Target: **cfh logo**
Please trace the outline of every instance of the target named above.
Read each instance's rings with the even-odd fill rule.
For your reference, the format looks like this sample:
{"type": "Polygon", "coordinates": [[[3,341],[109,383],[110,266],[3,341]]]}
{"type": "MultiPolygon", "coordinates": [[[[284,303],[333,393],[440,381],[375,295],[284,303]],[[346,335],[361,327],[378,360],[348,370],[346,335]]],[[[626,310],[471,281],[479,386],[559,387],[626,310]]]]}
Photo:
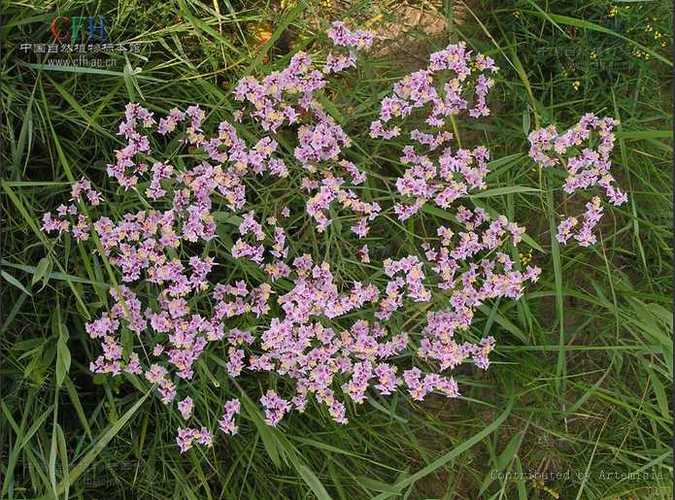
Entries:
{"type": "Polygon", "coordinates": [[[51,24],[51,32],[54,42],[59,43],[67,42],[76,43],[83,41],[88,43],[92,42],[103,43],[110,41],[105,26],[105,16],[89,16],[85,17],[79,16],[70,17],[64,16],[60,16],[52,19],[51,24]]]}

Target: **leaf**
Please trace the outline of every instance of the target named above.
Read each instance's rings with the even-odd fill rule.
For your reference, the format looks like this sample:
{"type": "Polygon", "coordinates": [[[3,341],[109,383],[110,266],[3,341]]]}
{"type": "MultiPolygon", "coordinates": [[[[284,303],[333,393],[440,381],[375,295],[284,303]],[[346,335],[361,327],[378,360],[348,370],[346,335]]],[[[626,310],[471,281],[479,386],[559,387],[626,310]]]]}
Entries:
{"type": "Polygon", "coordinates": [[[335,104],[326,96],[327,95],[322,94],[317,97],[317,99],[319,102],[325,109],[330,115],[333,118],[340,124],[343,125],[346,123],[346,119],[335,104]]]}
{"type": "Polygon", "coordinates": [[[5,280],[11,284],[16,287],[29,296],[33,296],[32,295],[23,285],[23,284],[11,275],[4,271],[1,271],[0,274],[5,280]]]}
{"type": "Polygon", "coordinates": [[[62,494],[68,485],[72,484],[81,476],[108,444],[120,431],[127,423],[141,406],[150,394],[149,389],[142,398],[138,401],[118,420],[113,424],[89,450],[85,455],[69,472],[66,478],[60,482],[57,488],[57,494],[62,494]]]}
{"type": "MultiPolygon", "coordinates": [[[[101,281],[93,281],[61,272],[51,272],[51,271],[46,274],[45,279],[53,279],[67,282],[72,285],[72,283],[79,283],[88,284],[101,287],[109,288],[110,285],[101,281]]],[[[0,259],[0,262],[3,266],[15,268],[34,275],[36,271],[36,267],[23,265],[10,262],[4,259],[0,259]]]]}
{"type": "Polygon", "coordinates": [[[358,478],[359,483],[366,488],[380,492],[384,492],[394,494],[398,494],[399,491],[393,486],[387,483],[377,480],[362,476],[358,478]]]}
{"type": "Polygon", "coordinates": [[[61,386],[64,382],[65,378],[69,371],[71,363],[71,355],[67,343],[67,336],[60,336],[57,342],[56,374],[57,386],[61,386]]]}
{"type": "Polygon", "coordinates": [[[315,474],[304,462],[298,450],[277,430],[266,425],[259,409],[239,385],[235,381],[235,385],[239,390],[241,394],[241,401],[246,411],[246,413],[253,421],[263,442],[263,444],[270,458],[275,465],[280,468],[282,458],[286,463],[290,462],[303,480],[320,500],[331,500],[330,496],[321,482],[315,474]]]}
{"type": "Polygon", "coordinates": [[[488,162],[488,166],[492,172],[493,171],[498,168],[506,165],[522,158],[525,156],[523,153],[516,153],[514,154],[508,155],[488,162]]]}
{"type": "Polygon", "coordinates": [[[516,185],[490,189],[473,194],[469,195],[470,198],[484,198],[508,194],[520,193],[535,192],[539,192],[540,190],[536,188],[529,187],[516,185]]]}
{"type": "Polygon", "coordinates": [[[522,343],[526,345],[529,343],[527,334],[516,325],[504,316],[499,314],[497,310],[491,311],[487,305],[483,304],[479,306],[479,310],[487,316],[492,318],[497,324],[517,337],[522,343]]]}
{"type": "MultiPolygon", "coordinates": [[[[45,421],[47,417],[51,414],[54,409],[54,405],[50,405],[42,414],[33,421],[33,423],[26,432],[21,440],[18,445],[18,449],[21,450],[32,438],[35,433],[41,428],[45,421]]],[[[35,414],[32,415],[34,418],[35,414]]]]}
{"type": "Polygon", "coordinates": [[[515,476],[517,485],[518,497],[521,500],[527,500],[527,489],[525,481],[525,475],[523,472],[522,465],[518,456],[516,455],[515,459],[516,469],[516,474],[515,476]]]}
{"type": "Polygon", "coordinates": [[[496,458],[494,467],[485,478],[479,492],[479,496],[482,496],[485,491],[492,483],[497,475],[496,473],[503,472],[515,457],[521,445],[525,432],[521,431],[514,434],[500,455],[496,458]]]}
{"type": "Polygon", "coordinates": [[[330,496],[321,482],[311,469],[307,466],[301,463],[294,463],[295,468],[305,482],[315,494],[319,500],[331,500],[330,496]]]}
{"type": "Polygon", "coordinates": [[[623,131],[617,131],[616,136],[620,139],[628,140],[629,141],[633,140],[660,139],[673,139],[673,131],[669,130],[625,130],[623,131]]]}
{"type": "Polygon", "coordinates": [[[533,238],[526,234],[523,234],[522,237],[524,242],[529,246],[542,253],[547,253],[533,238]]]}
{"type": "Polygon", "coordinates": [[[263,444],[271,460],[277,468],[281,468],[281,458],[283,455],[283,449],[278,441],[272,429],[266,425],[259,410],[244,391],[237,385],[241,393],[241,401],[246,411],[246,413],[252,420],[263,442],[263,444]]]}
{"type": "Polygon", "coordinates": [[[669,66],[673,66],[672,62],[660,54],[641,44],[632,40],[625,36],[610,29],[583,19],[579,19],[567,16],[549,13],[549,14],[533,11],[523,11],[526,13],[534,15],[538,17],[542,17],[553,23],[568,25],[583,29],[587,29],[598,32],[614,36],[636,46],[636,47],[669,66]]]}
{"type": "MultiPolygon", "coordinates": [[[[450,461],[474,446],[500,427],[503,422],[509,415],[513,407],[514,400],[510,398],[503,412],[489,425],[477,433],[431,463],[417,472],[404,479],[399,481],[393,485],[393,488],[400,492],[404,488],[429,475],[450,461]]],[[[377,500],[383,500],[390,497],[392,493],[383,493],[374,498],[377,500]]]]}
{"type": "Polygon", "coordinates": [[[525,136],[528,136],[531,126],[531,120],[530,111],[529,107],[523,111],[522,122],[523,132],[525,136]]]}
{"type": "Polygon", "coordinates": [[[431,205],[427,203],[422,207],[422,211],[453,222],[457,222],[457,218],[450,212],[437,207],[431,205]]]}
{"type": "Polygon", "coordinates": [[[288,12],[288,13],[280,18],[272,35],[260,48],[256,57],[247,68],[244,72],[244,74],[253,74],[254,70],[261,64],[266,54],[273,46],[285,30],[294,22],[307,7],[306,3],[303,1],[298,1],[288,12]]]}
{"type": "Polygon", "coordinates": [[[54,323],[56,332],[58,336],[58,340],[56,342],[56,386],[61,387],[70,369],[70,350],[68,347],[68,330],[65,325],[57,319],[54,323]]]}
{"type": "Polygon", "coordinates": [[[220,211],[213,211],[212,214],[216,222],[229,224],[239,226],[243,220],[241,216],[234,214],[230,212],[220,211]]]}
{"type": "Polygon", "coordinates": [[[392,410],[386,407],[379,403],[376,399],[372,397],[367,397],[368,401],[373,407],[387,415],[392,419],[396,420],[404,424],[408,424],[408,420],[398,415],[392,410]]]}
{"type": "Polygon", "coordinates": [[[72,382],[69,377],[66,377],[64,382],[68,395],[82,425],[87,436],[92,440],[92,435],[90,427],[83,408],[78,395],[76,388],[72,382]]]}
{"type": "Polygon", "coordinates": [[[669,419],[670,415],[668,400],[665,389],[662,383],[659,379],[657,374],[652,370],[648,368],[652,385],[659,409],[661,413],[664,418],[669,419]]]}
{"type": "Polygon", "coordinates": [[[34,275],[31,281],[31,285],[34,285],[41,280],[43,280],[43,288],[48,283],[49,279],[49,275],[51,268],[51,260],[47,257],[43,257],[38,263],[35,269],[34,275]]]}
{"type": "Polygon", "coordinates": [[[64,498],[69,498],[69,494],[70,484],[67,477],[66,472],[68,469],[68,458],[67,447],[64,432],[59,424],[54,424],[57,432],[57,446],[61,463],[61,469],[64,476],[64,485],[65,489],[64,494],[64,498]]]}

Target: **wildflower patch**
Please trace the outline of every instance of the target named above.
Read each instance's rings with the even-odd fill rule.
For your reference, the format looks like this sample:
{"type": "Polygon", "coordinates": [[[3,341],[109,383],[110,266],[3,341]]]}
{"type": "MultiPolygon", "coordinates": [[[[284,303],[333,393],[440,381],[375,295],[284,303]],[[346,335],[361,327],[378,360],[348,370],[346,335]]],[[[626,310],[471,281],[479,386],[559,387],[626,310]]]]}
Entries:
{"type": "MultiPolygon", "coordinates": [[[[136,190],[144,199],[144,208],[119,215],[91,218],[86,214],[107,208],[104,198],[86,178],[73,184],[70,202],[43,216],[43,229],[50,233],[70,232],[76,240],[101,250],[120,282],[109,290],[113,305],[85,326],[89,336],[99,344],[99,356],[91,362],[91,372],[117,376],[125,372],[146,378],[166,405],[174,405],[184,422],[175,439],[182,453],[196,444],[211,446],[215,432],[236,435],[240,401],[228,399],[215,429],[202,424],[191,384],[197,362],[209,348],[225,354],[226,375],[232,379],[263,373],[275,374],[280,383],[257,394],[267,425],[276,426],[291,412],[306,412],[309,403],[322,405],[338,424],[348,423],[348,404],[363,404],[370,390],[386,397],[400,390],[421,402],[430,392],[458,398],[461,388],[450,372],[465,362],[487,370],[496,339],[488,336],[474,342],[466,340],[477,308],[486,301],[503,298],[517,300],[542,272],[534,265],[523,268],[508,255],[521,242],[525,229],[502,215],[491,216],[481,208],[467,208],[469,193],[486,189],[490,152],[482,146],[455,149],[447,121],[458,114],[474,120],[490,115],[487,99],[497,67],[491,58],[472,52],[461,42],[431,55],[428,67],[404,77],[382,101],[379,114],[370,126],[371,137],[383,140],[405,135],[411,140],[399,154],[406,171],[395,182],[396,192],[384,207],[355,189],[368,181],[366,171],[343,156],[353,141],[322,105],[319,96],[331,78],[355,66],[360,52],[371,48],[374,35],[335,23],[327,34],[335,46],[320,66],[303,51],[293,56],[287,68],[260,79],[245,77],[235,87],[233,97],[240,107],[214,130],[207,129],[205,112],[196,104],[159,118],[137,103],[129,103],[117,134],[125,140],[106,172],[123,190],[136,190]],[[419,254],[373,261],[365,244],[350,258],[379,267],[387,285],[347,280],[318,255],[292,252],[294,234],[289,219],[300,217],[324,236],[337,212],[349,214],[356,239],[366,238],[372,222],[390,210],[402,221],[414,216],[428,202],[450,213],[456,222],[435,229],[433,238],[420,238],[419,254]],[[294,188],[306,198],[303,214],[286,207],[264,220],[247,206],[247,181],[266,182],[300,178],[294,188]],[[237,235],[228,250],[232,258],[260,269],[260,280],[215,282],[213,269],[227,265],[209,254],[210,242],[218,238],[218,216],[224,211],[236,216],[237,235]],[[429,306],[421,331],[401,331],[394,320],[421,305],[429,306]],[[164,148],[168,139],[175,139],[187,153],[179,162],[164,148]],[[263,135],[253,139],[238,132],[243,123],[254,123],[263,135]],[[294,136],[290,155],[281,148],[281,132],[294,136]],[[125,331],[133,334],[131,343],[121,340],[125,331]],[[241,318],[254,326],[241,328],[241,318]]],[[[543,167],[563,166],[568,172],[564,190],[569,193],[599,185],[615,206],[626,201],[609,172],[613,121],[585,114],[578,126],[561,135],[552,127],[531,133],[531,157],[543,167]],[[599,147],[576,150],[594,132],[599,135],[599,147]]],[[[579,230],[575,218],[561,222],[558,238],[563,243],[573,236],[583,246],[594,243],[592,230],[603,211],[598,198],[593,198],[579,230]]]]}

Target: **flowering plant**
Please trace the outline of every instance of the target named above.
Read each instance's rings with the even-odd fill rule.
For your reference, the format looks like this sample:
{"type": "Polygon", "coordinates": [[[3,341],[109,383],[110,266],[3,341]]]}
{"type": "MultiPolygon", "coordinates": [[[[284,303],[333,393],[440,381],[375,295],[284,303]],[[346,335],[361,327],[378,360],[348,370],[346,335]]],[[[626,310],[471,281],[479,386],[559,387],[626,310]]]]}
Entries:
{"type": "MultiPolygon", "coordinates": [[[[172,110],[160,119],[139,104],[129,103],[118,133],[125,141],[106,173],[123,189],[138,192],[145,207],[118,216],[93,219],[89,212],[106,206],[103,197],[87,178],[73,183],[70,203],[43,217],[43,230],[52,233],[70,232],[82,244],[91,244],[111,264],[114,280],[109,291],[113,305],[85,327],[90,337],[100,343],[100,354],[90,365],[92,373],[139,375],[155,386],[163,403],[175,406],[186,424],[177,430],[177,443],[183,453],[195,444],[211,445],[215,429],[200,424],[198,407],[191,385],[197,361],[209,351],[225,355],[224,369],[231,380],[260,372],[276,373],[279,383],[257,395],[268,425],[275,426],[291,411],[304,412],[310,401],[325,407],[336,423],[347,424],[347,404],[363,404],[370,389],[386,396],[402,389],[419,402],[433,392],[456,398],[461,391],[450,372],[464,362],[486,370],[496,341],[490,336],[471,343],[467,334],[478,306],[493,298],[521,298],[527,282],[536,282],[541,270],[535,266],[520,267],[506,251],[523,240],[525,229],[501,215],[456,204],[473,192],[486,189],[490,155],[484,146],[454,149],[446,121],[462,114],[475,119],[489,115],[487,96],[498,68],[490,57],[474,53],[461,42],[431,55],[428,67],[407,76],[393,86],[392,94],[382,99],[379,115],[370,125],[370,136],[384,140],[406,134],[411,141],[400,153],[406,171],[395,183],[398,196],[386,207],[368,197],[367,172],[344,155],[353,142],[324,105],[328,79],[355,66],[359,52],[369,49],[375,39],[370,32],[350,30],[338,21],[327,32],[335,47],[319,66],[304,51],[294,55],[286,68],[259,80],[249,75],[238,82],[233,94],[240,107],[210,135],[205,112],[197,105],[172,110]],[[325,233],[340,212],[353,222],[351,230],[360,240],[367,237],[372,222],[390,210],[403,222],[418,213],[428,202],[450,213],[456,222],[434,229],[435,238],[421,238],[420,253],[373,262],[365,244],[351,257],[386,277],[386,285],[346,280],[319,256],[297,251],[298,224],[313,224],[317,236],[325,233]],[[248,183],[282,181],[305,195],[304,213],[287,206],[265,219],[247,208],[248,183]],[[258,269],[255,279],[216,278],[216,271],[227,266],[212,255],[213,242],[222,240],[233,260],[258,269]],[[395,322],[423,303],[428,310],[422,331],[401,331],[395,322]],[[244,122],[262,131],[261,138],[242,133],[244,122]],[[228,224],[238,228],[236,242],[222,228],[228,224]]],[[[543,167],[565,166],[569,174],[564,190],[569,193],[599,185],[615,205],[626,201],[609,172],[613,120],[586,115],[577,127],[560,136],[553,126],[530,134],[532,158],[543,167]],[[601,144],[570,156],[596,130],[601,144]]],[[[593,244],[592,230],[602,211],[597,196],[589,205],[582,228],[573,236],[582,245],[593,244]]],[[[241,405],[236,397],[226,402],[217,428],[234,436],[241,405]]],[[[574,218],[561,222],[558,238],[565,243],[578,223],[574,218]]]]}

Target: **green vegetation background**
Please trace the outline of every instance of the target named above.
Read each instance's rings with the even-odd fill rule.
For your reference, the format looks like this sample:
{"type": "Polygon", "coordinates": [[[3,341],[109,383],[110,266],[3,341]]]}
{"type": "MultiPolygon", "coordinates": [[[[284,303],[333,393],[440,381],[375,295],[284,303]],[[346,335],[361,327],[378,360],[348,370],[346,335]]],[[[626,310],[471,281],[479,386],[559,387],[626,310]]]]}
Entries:
{"type": "MultiPolygon", "coordinates": [[[[668,1],[551,0],[457,1],[292,1],[104,1],[2,2],[0,44],[2,247],[0,341],[0,498],[244,498],[249,499],[344,498],[672,498],[671,408],[672,360],[671,46],[673,9],[668,1]],[[490,371],[460,370],[461,400],[431,399],[420,405],[405,400],[372,398],[354,410],[348,427],[337,426],[316,409],[288,418],[278,431],[264,427],[253,410],[244,412],[238,437],[216,440],[215,447],[178,455],[173,432],[180,418],[127,381],[91,377],[87,368],[93,348],[82,327],[86,317],[97,313],[107,288],[100,260],[70,240],[57,243],[39,233],[39,217],[65,200],[69,182],[85,174],[115,202],[106,209],[117,216],[136,204],[133,194],[111,196],[115,188],[105,179],[105,166],[120,143],[114,132],[126,102],[137,101],[159,113],[198,102],[214,121],[227,115],[230,88],[244,74],[262,75],[284,66],[295,50],[319,51],[330,20],[344,19],[376,29],[387,41],[362,61],[356,75],[335,83],[336,116],[357,145],[349,154],[375,179],[368,186],[371,199],[385,199],[401,169],[395,149],[367,137],[380,98],[396,78],[425,64],[427,54],[459,39],[492,56],[502,69],[490,100],[494,112],[490,119],[457,124],[463,144],[487,144],[495,158],[489,180],[492,187],[530,186],[539,192],[511,190],[478,201],[524,224],[539,248],[524,256],[543,268],[542,278],[520,301],[484,305],[471,331],[496,336],[498,345],[490,371]],[[614,169],[620,185],[629,192],[629,203],[608,213],[594,248],[560,247],[552,236],[555,215],[576,207],[561,198],[557,174],[538,170],[527,157],[527,131],[552,122],[568,127],[587,111],[620,119],[614,169]],[[50,19],[57,15],[105,15],[113,41],[141,43],[141,52],[111,55],[108,67],[50,67],[43,56],[23,54],[19,44],[48,42],[50,19]]],[[[347,227],[335,224],[324,241],[308,233],[293,245],[325,256],[343,279],[362,279],[374,271],[348,258],[356,247],[347,227]]],[[[402,255],[416,251],[415,234],[429,234],[444,218],[440,209],[403,226],[391,219],[376,226],[367,243],[381,255],[402,255]]],[[[302,207],[302,200],[282,183],[251,186],[256,212],[264,214],[285,205],[302,207]]],[[[196,382],[213,423],[224,399],[238,389],[215,386],[206,374],[217,369],[217,352],[205,361],[196,382]]],[[[252,377],[240,383],[255,397],[266,381],[252,377]]],[[[413,329],[423,322],[423,310],[404,325],[413,329]]]]}

